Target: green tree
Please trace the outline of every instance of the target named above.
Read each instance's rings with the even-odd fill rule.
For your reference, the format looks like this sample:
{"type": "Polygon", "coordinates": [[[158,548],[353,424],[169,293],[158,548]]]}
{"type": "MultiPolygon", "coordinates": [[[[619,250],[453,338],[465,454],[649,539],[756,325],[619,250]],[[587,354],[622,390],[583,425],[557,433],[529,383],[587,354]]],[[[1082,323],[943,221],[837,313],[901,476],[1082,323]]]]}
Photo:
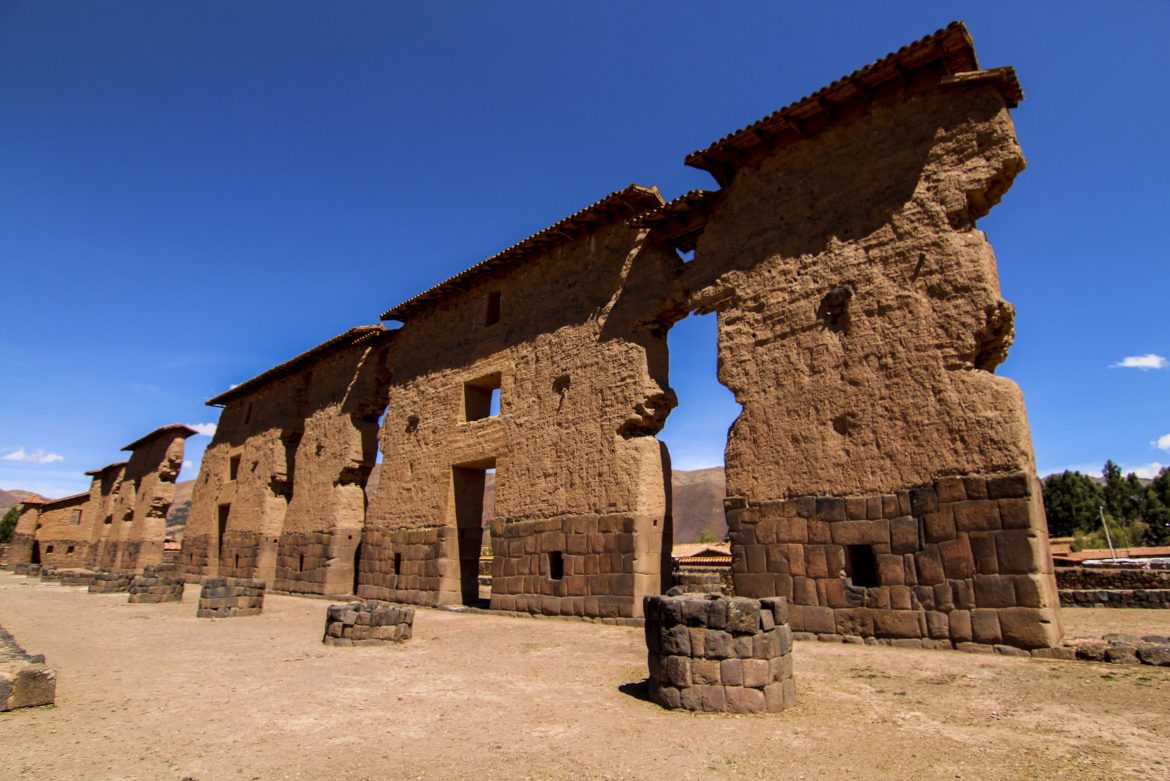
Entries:
{"type": "Polygon", "coordinates": [[[0,544],[6,544],[11,542],[14,530],[16,526],[18,518],[20,514],[19,504],[10,508],[0,519],[0,544]]]}
{"type": "Polygon", "coordinates": [[[699,531],[698,540],[699,543],[714,543],[718,541],[718,539],[714,532],[707,528],[704,528],[699,531]]]}
{"type": "Polygon", "coordinates": [[[1055,537],[1072,536],[1079,532],[1088,532],[1099,527],[1099,508],[1103,502],[1103,491],[1101,486],[1090,478],[1078,472],[1066,471],[1060,474],[1051,475],[1042,482],[1044,503],[1050,535],[1055,537]]]}
{"type": "Polygon", "coordinates": [[[1119,466],[1111,460],[1107,460],[1102,470],[1104,484],[1102,489],[1105,512],[1115,520],[1120,521],[1128,517],[1127,513],[1130,507],[1129,495],[1130,488],[1125,479],[1119,466]]]}
{"type": "Polygon", "coordinates": [[[1162,468],[1147,489],[1148,503],[1145,515],[1145,519],[1149,527],[1146,538],[1147,543],[1153,545],[1165,545],[1170,544],[1170,467],[1162,468]]]}

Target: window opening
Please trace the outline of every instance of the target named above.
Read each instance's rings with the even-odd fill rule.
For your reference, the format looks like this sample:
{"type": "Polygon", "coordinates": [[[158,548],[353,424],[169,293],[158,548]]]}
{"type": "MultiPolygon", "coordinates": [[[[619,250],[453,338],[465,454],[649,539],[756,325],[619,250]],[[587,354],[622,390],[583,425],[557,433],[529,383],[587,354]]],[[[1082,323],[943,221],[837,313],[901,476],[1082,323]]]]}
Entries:
{"type": "Polygon", "coordinates": [[[244,421],[244,425],[248,425],[251,420],[253,409],[253,403],[249,402],[246,407],[244,421]]]}
{"type": "Polygon", "coordinates": [[[362,544],[359,540],[359,544],[355,547],[353,559],[353,589],[352,593],[357,596],[360,584],[360,566],[362,550],[362,544]]]}
{"type": "Polygon", "coordinates": [[[224,545],[224,540],[226,532],[230,510],[230,504],[220,504],[217,509],[217,530],[218,534],[217,541],[218,550],[221,557],[224,545]]]}
{"type": "Polygon", "coordinates": [[[547,555],[548,562],[549,578],[555,581],[562,580],[564,575],[564,565],[562,551],[549,551],[547,555]]]}
{"type": "Polygon", "coordinates": [[[70,544],[67,548],[66,552],[67,554],[71,554],[75,551],[75,546],[70,544]]]}
{"type": "Polygon", "coordinates": [[[499,415],[500,411],[500,402],[501,374],[496,372],[465,383],[464,388],[464,420],[469,422],[499,415]]]}
{"type": "Polygon", "coordinates": [[[241,455],[236,455],[229,458],[229,480],[233,481],[237,480],[239,468],[241,461],[241,455]]]}
{"type": "Polygon", "coordinates": [[[49,544],[45,549],[45,554],[53,553],[54,549],[54,545],[53,544],[49,544]]]}
{"type": "Polygon", "coordinates": [[[402,574],[402,556],[401,552],[395,552],[393,558],[393,574],[397,576],[402,574]]]}
{"type": "Polygon", "coordinates": [[[303,572],[305,565],[305,556],[303,553],[299,555],[298,572],[303,572]]]}
{"type": "Polygon", "coordinates": [[[876,587],[880,585],[876,557],[871,545],[848,545],[846,549],[846,575],[850,578],[854,586],[863,587],[876,587]]]}
{"type": "Polygon", "coordinates": [[[103,521],[104,525],[108,525],[112,524],[113,516],[111,515],[107,515],[103,521]]]}
{"type": "Polygon", "coordinates": [[[71,525],[79,525],[81,521],[82,511],[79,509],[74,509],[71,514],[71,519],[70,521],[71,525]]]}
{"type": "Polygon", "coordinates": [[[500,291],[492,291],[487,294],[485,304],[485,316],[484,325],[489,326],[499,323],[500,317],[500,309],[501,295],[500,291]]]}

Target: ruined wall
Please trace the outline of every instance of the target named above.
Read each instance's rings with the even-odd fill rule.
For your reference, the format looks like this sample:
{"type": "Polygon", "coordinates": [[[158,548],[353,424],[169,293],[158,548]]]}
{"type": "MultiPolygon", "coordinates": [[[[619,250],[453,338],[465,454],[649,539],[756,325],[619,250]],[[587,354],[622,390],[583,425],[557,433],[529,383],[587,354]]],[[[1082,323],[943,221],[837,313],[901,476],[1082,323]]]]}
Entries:
{"type": "Polygon", "coordinates": [[[280,378],[228,403],[220,416],[216,432],[203,457],[195,486],[179,559],[179,569],[188,582],[199,582],[202,576],[255,577],[270,583],[275,575],[277,546],[295,475],[295,459],[303,428],[303,398],[307,376],[280,378]],[[225,525],[221,540],[220,525],[225,525]]]}
{"type": "Polygon", "coordinates": [[[141,573],[146,566],[160,564],[163,560],[163,548],[166,532],[166,517],[175,496],[175,482],[182,466],[186,438],[196,432],[185,427],[164,429],[144,440],[133,449],[123,475],[122,486],[133,485],[133,494],[121,493],[123,499],[134,502],[130,507],[131,520],[125,530],[118,567],[120,571],[141,573]]]}
{"type": "Polygon", "coordinates": [[[40,561],[43,566],[56,568],[83,567],[87,564],[90,545],[91,529],[94,519],[89,506],[89,494],[80,494],[46,503],[41,506],[35,533],[40,549],[40,561]]]}
{"type": "Polygon", "coordinates": [[[20,505],[21,509],[8,551],[6,561],[6,566],[13,567],[19,564],[27,564],[33,562],[35,538],[42,502],[25,500],[20,505]]]}
{"type": "Polygon", "coordinates": [[[103,569],[103,564],[114,567],[124,528],[121,517],[115,518],[116,506],[121,492],[126,463],[110,464],[99,470],[89,473],[93,477],[89,495],[89,506],[94,518],[91,530],[90,549],[86,566],[96,569],[103,569]]]}
{"type": "Polygon", "coordinates": [[[376,460],[378,422],[385,408],[388,376],[387,355],[390,333],[338,351],[316,362],[305,392],[304,433],[296,457],[294,488],[279,540],[274,588],[294,592],[340,595],[355,593],[355,563],[366,511],[365,486],[376,460]]]}
{"type": "Polygon", "coordinates": [[[661,548],[667,525],[665,451],[654,438],[674,401],[667,387],[665,331],[650,321],[662,307],[662,289],[681,261],[623,222],[603,226],[497,276],[479,279],[407,321],[396,337],[388,409],[380,436],[385,459],[377,492],[371,497],[362,557],[359,596],[403,602],[450,604],[473,599],[466,591],[483,532],[478,509],[484,469],[496,468],[495,518],[490,529],[494,554],[491,605],[497,609],[613,617],[640,615],[642,594],[659,593],[661,548]],[[467,407],[485,403],[483,390],[498,386],[500,414],[468,421],[467,407]],[[498,294],[498,323],[486,316],[491,294],[498,294]]]}
{"type": "MultiPolygon", "coordinates": [[[[833,530],[819,540],[753,538],[754,517],[793,511],[784,500],[812,501],[815,519],[828,525],[875,520],[874,532],[857,537],[873,556],[894,555],[892,538],[875,531],[885,512],[846,511],[845,499],[860,508],[952,475],[986,486],[1000,475],[1035,472],[1022,396],[1014,383],[992,372],[1005,356],[1012,334],[1012,308],[1000,298],[994,255],[974,221],[994,205],[1024,164],[1002,93],[989,83],[943,90],[936,77],[922,86],[900,88],[859,115],[742,168],[724,191],[699,243],[690,279],[695,307],[719,310],[719,377],[744,407],[729,436],[725,462],[738,593],[750,596],[784,595],[793,600],[793,628],[827,634],[868,634],[842,619],[802,625],[806,615],[856,608],[831,595],[847,584],[848,534],[833,530]],[[833,566],[797,582],[790,577],[809,563],[812,545],[823,545],[833,566]]],[[[946,541],[963,550],[964,564],[944,579],[954,594],[972,589],[981,534],[1013,562],[986,575],[998,580],[995,600],[982,601],[976,588],[969,607],[1025,611],[1003,620],[1035,624],[1028,645],[1052,644],[1059,634],[1042,504],[1032,500],[1007,524],[987,493],[969,496],[960,491],[940,512],[957,520],[946,541]],[[1037,580],[1026,601],[1009,594],[1016,574],[1037,580]]],[[[913,592],[890,607],[911,612],[884,635],[913,638],[950,636],[925,621],[937,603],[913,592]]],[[[915,531],[907,544],[919,555],[927,550],[933,501],[896,510],[915,531]]],[[[930,583],[921,562],[896,576],[884,564],[879,584],[902,587],[930,583]]],[[[985,633],[989,644],[1002,635],[998,627],[985,633]]]]}

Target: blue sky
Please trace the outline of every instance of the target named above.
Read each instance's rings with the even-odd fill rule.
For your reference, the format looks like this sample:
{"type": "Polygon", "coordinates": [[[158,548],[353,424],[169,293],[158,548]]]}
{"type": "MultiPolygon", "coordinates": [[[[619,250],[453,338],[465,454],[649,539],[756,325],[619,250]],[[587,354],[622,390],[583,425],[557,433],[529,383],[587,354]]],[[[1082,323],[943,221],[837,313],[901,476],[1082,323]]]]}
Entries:
{"type": "MultiPolygon", "coordinates": [[[[714,184],[705,173],[682,166],[684,155],[955,19],[968,22],[983,66],[1016,65],[1027,97],[1014,115],[1029,166],[1000,206],[980,223],[997,251],[1004,296],[1018,307],[1016,346],[1000,371],[1023,386],[1041,473],[1067,467],[1095,469],[1110,456],[1129,469],[1170,463],[1170,368],[1112,368],[1136,356],[1170,356],[1165,241],[1170,155],[1167,150],[1170,4],[1162,2],[1076,3],[429,2],[0,2],[0,341],[0,486],[58,495],[86,489],[85,470],[120,459],[118,448],[160,424],[215,422],[203,400],[353,325],[376,322],[380,312],[630,182],[659,185],[666,197],[714,184]]],[[[688,319],[671,333],[672,382],[682,401],[664,433],[679,468],[718,464],[735,403],[714,381],[713,317],[688,319]]],[[[209,439],[188,440],[194,464],[209,439]]]]}

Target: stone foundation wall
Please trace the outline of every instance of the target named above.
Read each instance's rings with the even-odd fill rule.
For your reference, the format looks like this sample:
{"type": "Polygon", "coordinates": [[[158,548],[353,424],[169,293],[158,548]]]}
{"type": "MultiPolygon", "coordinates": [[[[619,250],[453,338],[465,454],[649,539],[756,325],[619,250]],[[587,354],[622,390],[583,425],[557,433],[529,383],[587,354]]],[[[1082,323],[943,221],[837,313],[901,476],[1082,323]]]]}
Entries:
{"type": "Polygon", "coordinates": [[[98,572],[93,575],[88,589],[90,593],[112,593],[127,592],[130,588],[133,578],[129,573],[98,572]]]}
{"type": "Polygon", "coordinates": [[[655,519],[626,514],[614,515],[567,516],[540,521],[492,522],[492,609],[558,615],[616,618],[631,618],[640,615],[641,602],[637,594],[659,591],[660,537],[650,532],[655,519]]]}
{"type": "Polygon", "coordinates": [[[1115,590],[1122,589],[1170,589],[1170,571],[1132,568],[1092,568],[1071,567],[1067,568],[1056,568],[1055,575],[1058,587],[1062,590],[1107,589],[1115,590]]]}
{"type": "Polygon", "coordinates": [[[792,630],[832,640],[857,637],[924,647],[964,647],[970,644],[1027,650],[1049,648],[1060,642],[1058,600],[1048,547],[1038,481],[1024,472],[999,475],[940,478],[930,485],[895,494],[849,498],[804,496],[785,501],[748,506],[729,511],[736,592],[747,597],[781,595],[791,599],[792,630]]]}
{"type": "Polygon", "coordinates": [[[212,549],[212,538],[208,535],[185,535],[177,558],[177,572],[189,583],[199,583],[203,577],[209,574],[210,556],[212,549]]]}
{"type": "Polygon", "coordinates": [[[23,575],[30,577],[38,577],[41,570],[41,564],[32,564],[25,562],[16,563],[13,568],[14,574],[23,575]]]}
{"type": "Polygon", "coordinates": [[[218,618],[257,615],[262,614],[264,595],[267,586],[264,581],[236,578],[219,577],[203,579],[196,617],[218,618]]]}
{"type": "Polygon", "coordinates": [[[92,582],[94,573],[86,570],[58,570],[55,574],[57,581],[64,586],[89,586],[92,582]]]}
{"type": "Polygon", "coordinates": [[[709,569],[689,568],[681,568],[673,571],[673,587],[678,589],[685,593],[708,593],[721,594],[730,596],[734,595],[732,572],[730,568],[713,568],[709,569]]]}
{"type": "Polygon", "coordinates": [[[182,600],[186,580],[173,574],[161,574],[156,570],[148,574],[134,577],[129,588],[128,603],[153,603],[178,602],[182,600]]]}
{"type": "Polygon", "coordinates": [[[337,532],[283,533],[279,539],[277,554],[275,588],[282,591],[328,595],[354,593],[354,580],[355,551],[361,539],[361,533],[356,530],[341,530],[337,532]]]}
{"type": "Polygon", "coordinates": [[[1061,607],[1106,607],[1160,609],[1170,609],[1170,589],[1104,589],[1070,590],[1063,589],[1059,592],[1061,607]]]}
{"type": "Polygon", "coordinates": [[[452,566],[443,560],[449,543],[454,546],[455,529],[440,526],[413,529],[393,529],[382,527],[366,527],[362,533],[362,552],[359,568],[358,597],[391,602],[433,606],[440,604],[442,579],[440,569],[452,566]]]}
{"type": "Polygon", "coordinates": [[[56,675],[54,670],[45,666],[44,655],[28,655],[4,628],[0,626],[0,711],[9,711],[25,707],[34,707],[53,704],[55,700],[56,675]]]}
{"type": "Polygon", "coordinates": [[[786,599],[725,598],[712,594],[644,598],[645,628],[649,670],[649,692],[651,699],[664,707],[684,710],[749,713],[782,710],[796,703],[792,658],[792,633],[788,625],[788,608],[786,599]]]}
{"type": "Polygon", "coordinates": [[[350,646],[376,645],[388,642],[404,642],[411,639],[415,608],[378,602],[354,603],[330,606],[327,613],[323,642],[327,645],[350,646]]]}
{"type": "Polygon", "coordinates": [[[239,578],[251,578],[256,576],[261,535],[255,532],[237,531],[228,531],[223,538],[220,548],[217,573],[218,577],[239,578]]]}

